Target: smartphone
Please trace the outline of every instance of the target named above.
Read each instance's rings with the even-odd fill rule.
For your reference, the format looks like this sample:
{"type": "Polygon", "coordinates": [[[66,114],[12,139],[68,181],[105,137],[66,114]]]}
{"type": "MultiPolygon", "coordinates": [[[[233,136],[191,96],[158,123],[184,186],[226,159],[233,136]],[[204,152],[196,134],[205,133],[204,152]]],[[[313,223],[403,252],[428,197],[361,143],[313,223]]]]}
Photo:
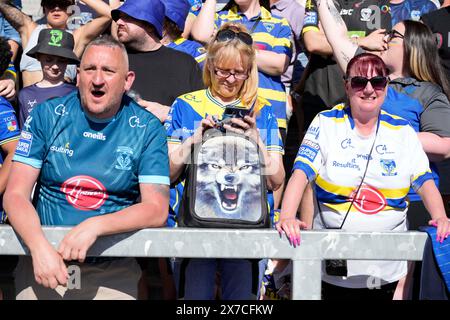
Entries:
{"type": "Polygon", "coordinates": [[[222,119],[222,121],[231,118],[243,118],[251,113],[251,109],[246,109],[235,107],[227,106],[225,109],[222,119]]]}

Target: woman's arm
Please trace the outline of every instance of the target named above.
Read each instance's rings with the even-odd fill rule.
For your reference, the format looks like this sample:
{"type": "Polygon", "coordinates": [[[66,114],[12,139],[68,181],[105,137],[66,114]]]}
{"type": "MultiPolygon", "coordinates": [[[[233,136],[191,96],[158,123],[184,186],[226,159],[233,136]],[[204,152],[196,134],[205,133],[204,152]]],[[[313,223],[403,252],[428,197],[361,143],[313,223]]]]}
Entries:
{"type": "Polygon", "coordinates": [[[356,44],[349,40],[347,33],[348,31],[346,25],[335,6],[333,0],[317,0],[317,4],[319,13],[320,21],[325,34],[333,50],[333,53],[337,62],[341,69],[345,71],[348,63],[355,53],[358,48],[356,44]]]}
{"type": "Polygon", "coordinates": [[[191,32],[191,36],[196,40],[203,43],[208,43],[214,35],[215,23],[214,24],[215,16],[216,4],[216,0],[206,0],[202,7],[202,8],[199,14],[192,24],[191,32]]]}
{"type": "Polygon", "coordinates": [[[433,180],[431,179],[423,183],[423,184],[416,192],[420,195],[427,210],[430,213],[432,220],[428,223],[437,227],[437,241],[442,242],[450,233],[450,223],[445,211],[444,205],[440,194],[433,180]]]}
{"type": "MultiPolygon", "coordinates": [[[[300,230],[308,227],[306,223],[301,221],[296,218],[298,208],[308,181],[306,174],[301,170],[296,169],[293,173],[289,181],[284,193],[280,217],[276,227],[279,233],[283,233],[284,232],[294,246],[300,244],[300,230]]],[[[309,216],[306,220],[311,220],[309,216]]]]}
{"type": "Polygon", "coordinates": [[[289,64],[289,56],[285,54],[272,52],[265,50],[260,50],[256,49],[256,59],[258,70],[270,75],[275,76],[279,76],[283,74],[287,68],[289,64]]]}
{"type": "Polygon", "coordinates": [[[441,137],[436,134],[429,132],[419,132],[418,136],[424,150],[430,160],[430,161],[437,162],[445,160],[450,158],[450,137],[441,137]]]}

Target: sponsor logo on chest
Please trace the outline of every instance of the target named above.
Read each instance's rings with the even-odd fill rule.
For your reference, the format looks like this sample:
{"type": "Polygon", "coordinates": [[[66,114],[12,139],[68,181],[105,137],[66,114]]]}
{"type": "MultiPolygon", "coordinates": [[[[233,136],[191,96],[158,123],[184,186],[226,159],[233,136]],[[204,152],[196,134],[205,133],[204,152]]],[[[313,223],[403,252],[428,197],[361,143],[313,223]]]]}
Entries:
{"type": "Polygon", "coordinates": [[[106,136],[101,132],[91,133],[93,132],[83,132],[83,137],[97,140],[106,141],[106,136]]]}
{"type": "Polygon", "coordinates": [[[78,175],[80,176],[75,176],[68,179],[61,185],[60,191],[64,193],[68,202],[76,209],[86,211],[96,210],[102,206],[108,197],[107,191],[104,185],[98,180],[90,176],[78,175]]]}

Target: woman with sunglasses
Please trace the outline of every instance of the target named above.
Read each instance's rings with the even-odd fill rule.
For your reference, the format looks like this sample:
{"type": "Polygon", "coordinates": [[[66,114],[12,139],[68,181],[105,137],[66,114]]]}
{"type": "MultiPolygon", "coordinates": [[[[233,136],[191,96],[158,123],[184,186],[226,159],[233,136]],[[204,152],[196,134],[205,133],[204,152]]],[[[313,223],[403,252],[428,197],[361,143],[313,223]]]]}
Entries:
{"type": "MultiPolygon", "coordinates": [[[[421,196],[438,230],[439,241],[443,241],[450,234],[450,224],[446,216],[442,200],[432,178],[427,159],[417,135],[406,120],[383,111],[382,107],[387,93],[388,73],[383,61],[374,54],[364,53],[350,59],[345,75],[345,86],[348,102],[318,114],[310,126],[300,147],[294,166],[294,171],[285,192],[280,220],[276,226],[278,231],[285,234],[294,246],[300,244],[300,230],[308,227],[306,223],[295,218],[306,184],[314,181],[317,204],[314,215],[314,229],[342,229],[348,231],[407,231],[406,213],[408,209],[407,196],[410,185],[421,196]]],[[[347,261],[346,265],[333,260],[325,264],[322,289],[323,299],[380,299],[391,300],[397,284],[407,273],[407,261],[347,261]]]]}
{"type": "MultiPolygon", "coordinates": [[[[410,20],[406,20],[396,24],[386,35],[385,40],[386,47],[384,51],[380,52],[380,56],[388,68],[390,81],[386,99],[381,109],[408,120],[418,134],[423,147],[430,161],[441,161],[450,157],[450,87],[443,70],[435,39],[428,27],[422,23],[410,20]]],[[[332,0],[323,0],[318,2],[320,20],[327,38],[333,49],[335,58],[343,71],[346,69],[349,58],[364,51],[346,39],[346,28],[337,12],[332,0]]],[[[419,226],[426,225],[428,219],[424,205],[417,194],[411,189],[409,196],[408,222],[410,230],[417,230],[419,226]]],[[[430,164],[436,186],[439,182],[439,177],[435,163],[430,164]]],[[[404,292],[396,294],[396,298],[405,298],[410,294],[407,282],[404,292]]],[[[414,278],[419,279],[419,271],[414,278]]]]}
{"type": "MultiPolygon", "coordinates": [[[[226,106],[234,106],[251,110],[250,114],[242,118],[231,118],[231,124],[222,125],[227,130],[243,133],[256,141],[262,151],[266,168],[266,182],[269,190],[276,190],[284,180],[284,170],[282,162],[283,147],[279,137],[277,123],[269,103],[257,95],[258,83],[258,75],[255,54],[251,37],[243,25],[227,23],[220,28],[214,40],[209,44],[203,74],[204,82],[207,88],[181,96],[174,103],[165,124],[167,129],[169,152],[171,181],[175,186],[171,191],[171,206],[177,211],[176,201],[182,197],[184,182],[184,171],[193,145],[202,141],[203,132],[218,125],[226,106]]],[[[246,259],[184,259],[181,265],[181,282],[179,286],[179,296],[188,299],[202,299],[209,300],[215,298],[215,276],[217,270],[221,275],[221,297],[225,300],[250,299],[254,293],[255,275],[252,271],[256,263],[246,259]]],[[[169,224],[174,224],[176,217],[169,214],[169,224]]],[[[176,263],[174,274],[178,273],[176,263]]]]}

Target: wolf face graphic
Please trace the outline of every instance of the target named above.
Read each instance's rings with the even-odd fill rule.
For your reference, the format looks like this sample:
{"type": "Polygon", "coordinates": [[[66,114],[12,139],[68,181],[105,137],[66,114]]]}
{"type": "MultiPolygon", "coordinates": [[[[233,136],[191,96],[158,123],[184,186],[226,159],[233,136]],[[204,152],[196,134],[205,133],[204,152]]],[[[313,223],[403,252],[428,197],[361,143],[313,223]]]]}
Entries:
{"type": "Polygon", "coordinates": [[[202,146],[198,154],[197,185],[195,204],[195,213],[202,218],[218,218],[239,219],[254,222],[258,221],[261,214],[261,183],[259,158],[257,148],[244,138],[233,136],[222,136],[209,139],[202,146]]]}

